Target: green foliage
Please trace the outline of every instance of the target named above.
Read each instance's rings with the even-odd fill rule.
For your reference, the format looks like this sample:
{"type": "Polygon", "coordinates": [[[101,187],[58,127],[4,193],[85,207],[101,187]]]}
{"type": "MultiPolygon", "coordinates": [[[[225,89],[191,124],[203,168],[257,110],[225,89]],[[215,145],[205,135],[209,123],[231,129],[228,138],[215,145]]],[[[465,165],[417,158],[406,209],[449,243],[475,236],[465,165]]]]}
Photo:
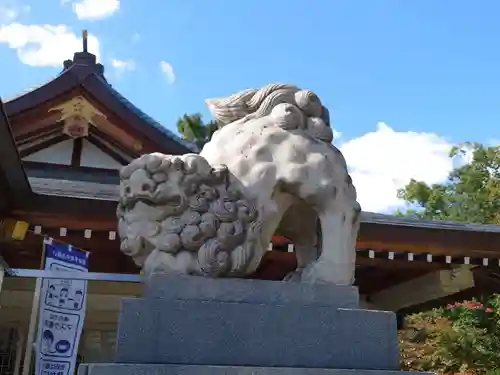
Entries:
{"type": "Polygon", "coordinates": [[[447,359],[447,365],[450,371],[483,371],[500,368],[500,314],[499,310],[500,304],[500,297],[496,295],[484,303],[477,301],[472,301],[454,304],[438,310],[439,314],[450,321],[452,325],[452,329],[443,333],[440,342],[447,359]]]}
{"type": "Polygon", "coordinates": [[[497,375],[500,368],[500,296],[496,295],[485,301],[468,301],[454,304],[427,312],[413,315],[408,318],[407,325],[400,333],[402,356],[402,367],[407,370],[428,371],[444,374],[474,374],[497,375]]]}
{"type": "Polygon", "coordinates": [[[186,114],[182,117],[178,119],[177,124],[177,128],[182,137],[187,140],[193,142],[201,149],[205,143],[207,143],[218,128],[216,122],[209,122],[206,124],[203,123],[201,114],[197,113],[196,114],[188,115],[186,114]]]}
{"type": "MultiPolygon", "coordinates": [[[[500,375],[500,296],[495,296],[487,301],[472,301],[454,304],[441,309],[410,316],[408,328],[400,332],[402,353],[402,367],[406,369],[436,372],[442,374],[473,374],[500,375]],[[424,338],[417,342],[412,341],[413,336],[424,338]]],[[[422,219],[443,220],[466,223],[500,224],[500,147],[488,147],[475,143],[467,143],[453,148],[450,153],[451,158],[470,156],[470,162],[456,167],[449,175],[446,183],[430,185],[420,181],[412,180],[405,188],[398,191],[398,197],[417,208],[403,213],[399,211],[396,215],[407,215],[422,219]]]]}
{"type": "Polygon", "coordinates": [[[440,336],[442,332],[451,329],[451,324],[449,320],[440,316],[434,310],[408,316],[406,322],[406,327],[399,332],[399,336],[401,353],[401,369],[409,371],[417,371],[428,372],[445,373],[446,367],[440,354],[440,336]]]}
{"type": "MultiPolygon", "coordinates": [[[[404,214],[419,218],[433,220],[445,220],[466,223],[489,223],[500,224],[500,147],[489,147],[475,143],[466,143],[451,149],[450,158],[454,159],[471,155],[471,162],[456,168],[451,172],[446,183],[429,185],[421,181],[412,180],[405,188],[398,191],[398,197],[418,208],[414,210],[409,210],[404,214]]],[[[402,211],[396,214],[402,215],[402,211]]]]}

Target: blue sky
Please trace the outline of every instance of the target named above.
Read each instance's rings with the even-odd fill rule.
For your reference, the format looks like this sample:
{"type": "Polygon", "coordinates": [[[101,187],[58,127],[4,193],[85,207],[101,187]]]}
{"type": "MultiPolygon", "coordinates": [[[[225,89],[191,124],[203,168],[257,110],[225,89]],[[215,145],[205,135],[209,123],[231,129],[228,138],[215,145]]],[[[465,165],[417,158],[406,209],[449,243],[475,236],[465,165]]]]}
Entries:
{"type": "MultiPolygon", "coordinates": [[[[470,140],[491,143],[498,138],[497,125],[500,121],[500,50],[497,46],[500,35],[500,1],[484,0],[474,5],[472,1],[390,0],[258,0],[246,1],[212,0],[85,0],[88,6],[104,7],[106,3],[119,3],[119,9],[91,21],[75,11],[74,5],[83,1],[39,0],[0,0],[0,67],[4,72],[0,95],[5,98],[48,80],[60,71],[59,67],[29,66],[18,57],[28,47],[14,44],[2,29],[16,22],[24,26],[66,25],[68,33],[79,34],[84,27],[98,40],[101,59],[106,68],[106,75],[113,85],[139,107],[173,130],[176,119],[184,113],[201,112],[209,119],[204,102],[206,98],[228,95],[241,89],[260,86],[276,81],[290,83],[314,90],[330,109],[334,128],[343,134],[336,142],[344,153],[357,181],[384,179],[392,197],[392,202],[373,203],[381,197],[369,185],[358,188],[368,204],[381,211],[396,204],[394,190],[413,177],[436,183],[443,179],[452,167],[446,159],[446,150],[452,143],[470,140]],[[170,82],[160,69],[160,61],[167,61],[173,69],[175,80],[170,82]],[[123,71],[112,67],[112,59],[126,61],[130,69],[123,71]],[[17,14],[6,14],[5,10],[15,10],[17,14]]],[[[31,46],[43,46],[40,36],[31,46]]]]}

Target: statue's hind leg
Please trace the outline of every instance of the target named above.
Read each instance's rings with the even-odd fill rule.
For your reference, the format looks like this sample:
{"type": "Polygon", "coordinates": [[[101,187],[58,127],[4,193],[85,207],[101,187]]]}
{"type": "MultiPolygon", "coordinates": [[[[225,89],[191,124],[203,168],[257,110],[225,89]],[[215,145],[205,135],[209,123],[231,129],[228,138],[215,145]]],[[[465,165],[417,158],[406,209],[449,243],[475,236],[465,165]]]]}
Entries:
{"type": "Polygon", "coordinates": [[[294,250],[297,260],[297,269],[291,272],[285,277],[284,281],[300,281],[302,271],[305,267],[318,259],[319,255],[319,239],[317,234],[318,222],[318,216],[315,210],[303,200],[296,200],[294,204],[287,210],[282,219],[278,228],[278,232],[291,240],[294,245],[294,250]]]}
{"type": "Polygon", "coordinates": [[[360,222],[360,206],[352,196],[352,194],[340,194],[336,198],[322,204],[318,209],[321,226],[321,245],[322,251],[320,256],[317,261],[312,263],[302,271],[301,281],[305,282],[322,283],[320,282],[333,283],[339,285],[352,285],[354,281],[356,254],[355,246],[360,222]]]}

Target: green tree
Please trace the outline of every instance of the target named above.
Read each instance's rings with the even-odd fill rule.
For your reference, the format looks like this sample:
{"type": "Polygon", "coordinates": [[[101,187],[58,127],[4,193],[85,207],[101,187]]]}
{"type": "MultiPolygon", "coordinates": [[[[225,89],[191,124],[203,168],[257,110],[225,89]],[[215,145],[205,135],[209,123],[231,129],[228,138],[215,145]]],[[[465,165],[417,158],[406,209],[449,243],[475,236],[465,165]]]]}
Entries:
{"type": "Polygon", "coordinates": [[[470,162],[459,166],[453,169],[445,183],[429,185],[421,181],[411,180],[406,187],[398,191],[398,196],[417,209],[408,210],[405,214],[424,219],[435,220],[445,220],[463,223],[483,223],[500,224],[500,146],[489,147],[476,143],[466,143],[453,148],[450,153],[450,158],[454,159],[470,155],[470,162]]]}
{"type": "Polygon", "coordinates": [[[189,115],[186,114],[177,120],[177,128],[179,132],[183,138],[194,143],[201,149],[211,138],[213,134],[218,128],[216,123],[212,121],[205,124],[203,122],[201,114],[197,113],[189,115]]]}

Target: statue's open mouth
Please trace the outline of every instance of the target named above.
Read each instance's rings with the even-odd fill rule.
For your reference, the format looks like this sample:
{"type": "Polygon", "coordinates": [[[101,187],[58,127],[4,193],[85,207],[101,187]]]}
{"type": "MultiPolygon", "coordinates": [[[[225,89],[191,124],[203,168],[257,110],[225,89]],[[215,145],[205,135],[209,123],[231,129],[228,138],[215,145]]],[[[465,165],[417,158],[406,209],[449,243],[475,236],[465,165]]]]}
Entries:
{"type": "Polygon", "coordinates": [[[151,206],[156,206],[157,204],[151,195],[141,194],[137,195],[136,195],[124,198],[122,201],[122,204],[129,209],[133,209],[138,202],[140,202],[146,205],[151,206]]]}
{"type": "Polygon", "coordinates": [[[186,202],[181,195],[174,195],[170,197],[157,197],[153,195],[147,194],[136,194],[134,195],[123,199],[122,204],[128,209],[133,209],[137,203],[141,202],[142,204],[153,207],[164,206],[179,207],[183,206],[186,202]]]}

